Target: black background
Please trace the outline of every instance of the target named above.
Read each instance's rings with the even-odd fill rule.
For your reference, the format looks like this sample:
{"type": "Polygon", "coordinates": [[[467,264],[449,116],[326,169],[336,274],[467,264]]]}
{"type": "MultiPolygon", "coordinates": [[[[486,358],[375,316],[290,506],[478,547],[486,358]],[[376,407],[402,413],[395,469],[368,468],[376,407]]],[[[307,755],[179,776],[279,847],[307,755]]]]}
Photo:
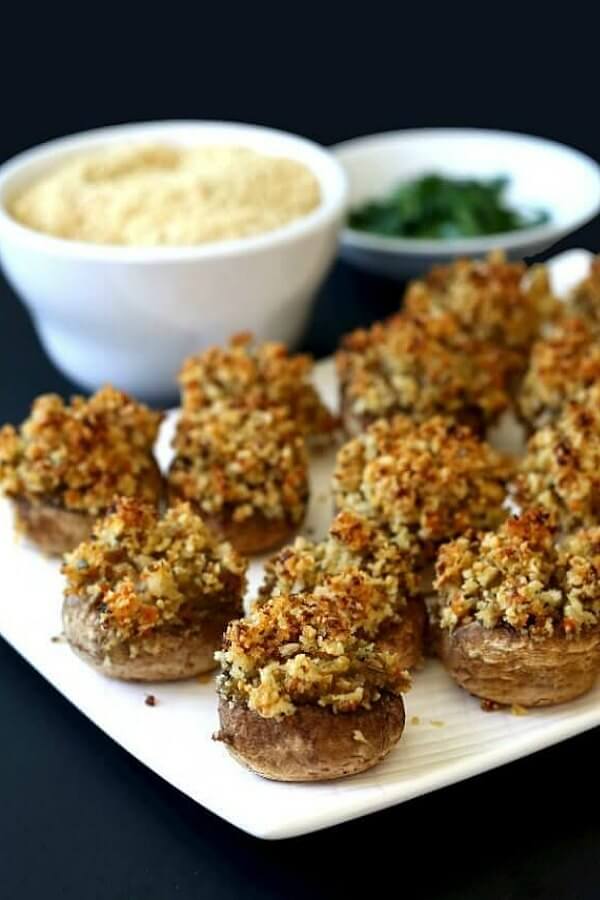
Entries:
{"type": "MultiPolygon", "coordinates": [[[[0,893],[7,898],[122,898],[221,897],[337,897],[354,888],[370,895],[381,891],[445,898],[595,898],[600,896],[600,837],[597,779],[598,736],[595,731],[492,773],[378,815],[313,836],[280,843],[263,843],[239,833],[175,792],[104,737],[25,664],[7,645],[0,641],[0,893]]],[[[357,135],[401,127],[467,125],[521,130],[565,141],[600,159],[600,131],[597,96],[597,26],[573,4],[546,10],[544,27],[524,9],[511,12],[482,7],[462,20],[454,6],[441,11],[428,4],[421,14],[371,3],[359,7],[224,5],[215,10],[171,7],[79,9],[66,20],[53,5],[43,13],[30,7],[3,19],[0,161],[38,141],[105,124],[160,118],[211,118],[250,121],[294,131],[328,144],[357,135]]],[[[35,393],[72,388],[43,357],[28,318],[5,283],[0,280],[0,420],[21,418],[35,393]]],[[[339,330],[384,314],[397,303],[397,288],[337,266],[319,300],[305,344],[319,354],[329,352],[339,330]]],[[[598,221],[560,245],[600,248],[598,221]]],[[[19,601],[0,589],[0,603],[19,601]]]]}

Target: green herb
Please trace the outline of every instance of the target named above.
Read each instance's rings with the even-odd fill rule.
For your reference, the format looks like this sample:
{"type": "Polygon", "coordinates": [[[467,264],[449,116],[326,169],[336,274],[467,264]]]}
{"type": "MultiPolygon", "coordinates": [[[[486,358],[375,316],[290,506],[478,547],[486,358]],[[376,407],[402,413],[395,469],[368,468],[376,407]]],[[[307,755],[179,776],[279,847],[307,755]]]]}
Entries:
{"type": "Polygon", "coordinates": [[[488,180],[456,179],[430,174],[413,181],[402,183],[386,198],[370,201],[350,213],[349,222],[351,228],[387,236],[417,238],[447,239],[497,234],[528,228],[547,223],[551,218],[546,211],[525,214],[506,205],[503,194],[508,184],[506,176],[488,180]]]}

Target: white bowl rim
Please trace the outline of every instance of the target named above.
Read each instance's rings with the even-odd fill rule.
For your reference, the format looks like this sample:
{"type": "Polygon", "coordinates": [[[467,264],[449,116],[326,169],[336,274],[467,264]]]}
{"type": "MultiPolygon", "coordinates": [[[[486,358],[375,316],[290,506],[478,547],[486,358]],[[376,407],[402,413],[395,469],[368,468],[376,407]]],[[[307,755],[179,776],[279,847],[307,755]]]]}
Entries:
{"type": "Polygon", "coordinates": [[[32,249],[63,257],[113,263],[171,263],[247,255],[261,252],[303,237],[345,213],[348,194],[348,180],[344,169],[328,148],[306,138],[283,130],[232,121],[183,119],[179,120],[160,120],[120,124],[92,129],[49,140],[15,155],[0,166],[0,238],[7,235],[32,249]],[[321,198],[321,203],[311,212],[280,227],[257,235],[193,245],[127,246],[68,240],[37,231],[21,224],[10,215],[1,196],[8,182],[38,161],[91,145],[100,146],[104,138],[139,136],[146,133],[153,139],[163,133],[163,140],[169,140],[169,131],[184,130],[209,133],[213,130],[231,131],[243,143],[243,134],[280,138],[305,149],[319,157],[327,170],[321,176],[305,162],[322,185],[327,184],[329,196],[321,198]]]}
{"type": "Polygon", "coordinates": [[[363,232],[347,227],[343,228],[341,240],[345,247],[375,251],[388,254],[419,256],[443,256],[476,255],[496,249],[524,248],[544,243],[554,243],[564,236],[575,231],[596,217],[600,211],[600,164],[591,157],[579,150],[558,141],[524,133],[500,129],[428,127],[394,130],[356,137],[331,146],[331,151],[342,164],[344,151],[357,149],[361,146],[376,142],[391,143],[405,137],[447,137],[464,138],[475,137],[504,138],[544,145],[560,151],[586,166],[596,176],[596,193],[586,213],[573,218],[570,223],[554,224],[550,223],[529,228],[478,237],[450,239],[429,239],[390,237],[363,232]]]}

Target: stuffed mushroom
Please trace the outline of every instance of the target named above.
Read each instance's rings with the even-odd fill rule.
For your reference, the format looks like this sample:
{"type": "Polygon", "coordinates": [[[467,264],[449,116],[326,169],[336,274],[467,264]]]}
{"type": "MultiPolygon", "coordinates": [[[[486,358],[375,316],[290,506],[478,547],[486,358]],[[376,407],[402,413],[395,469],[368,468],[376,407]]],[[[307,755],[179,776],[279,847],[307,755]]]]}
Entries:
{"type": "Polygon", "coordinates": [[[383,759],[400,739],[406,718],[402,695],[411,683],[397,651],[377,646],[376,636],[394,613],[388,597],[368,576],[354,573],[345,578],[338,576],[324,579],[317,589],[291,598],[280,594],[254,606],[247,618],[229,624],[220,658],[221,673],[218,679],[220,731],[215,735],[241,763],[266,778],[282,781],[316,781],[343,777],[367,770],[383,759]]]}
{"type": "Polygon", "coordinates": [[[66,582],[63,610],[64,633],[72,649],[87,662],[108,676],[133,681],[160,681],[187,678],[215,668],[214,652],[221,646],[223,631],[230,620],[241,615],[247,565],[228,544],[220,542],[188,504],[173,505],[161,519],[152,507],[131,499],[120,499],[112,512],[96,522],[91,538],[66,556],[62,569],[66,582]]]}
{"type": "Polygon", "coordinates": [[[505,522],[496,532],[470,533],[441,548],[436,567],[437,599],[432,603],[431,613],[440,658],[455,681],[473,695],[496,704],[530,707],[546,706],[569,701],[591,689],[600,670],[600,529],[578,532],[560,547],[548,513],[537,508],[505,522]]]}
{"type": "Polygon", "coordinates": [[[293,603],[294,597],[316,589],[329,576],[349,577],[351,572],[358,572],[371,578],[378,587],[387,593],[394,612],[377,638],[378,644],[394,648],[401,657],[404,668],[411,669],[422,663],[425,622],[425,610],[420,592],[421,586],[420,567],[422,552],[419,542],[412,539],[408,531],[394,535],[384,526],[348,510],[339,513],[331,524],[328,536],[323,541],[313,542],[301,536],[290,546],[284,548],[266,564],[264,579],[259,591],[258,603],[276,595],[288,596],[293,603]]]}
{"type": "Polygon", "coordinates": [[[0,431],[0,488],[14,507],[17,528],[41,550],[52,555],[60,555],[72,549],[89,536],[95,519],[110,507],[116,495],[134,497],[157,505],[162,494],[162,479],[152,452],[162,416],[107,385],[89,398],[74,397],[68,405],[57,395],[42,395],[34,401],[30,417],[17,429],[7,424],[0,431]]]}
{"type": "Polygon", "coordinates": [[[305,515],[309,495],[308,460],[304,439],[283,408],[245,410],[216,402],[210,409],[196,413],[184,413],[179,421],[175,442],[176,455],[168,476],[169,497],[173,502],[182,499],[190,502],[213,530],[243,554],[257,554],[277,547],[294,535],[305,515]]]}

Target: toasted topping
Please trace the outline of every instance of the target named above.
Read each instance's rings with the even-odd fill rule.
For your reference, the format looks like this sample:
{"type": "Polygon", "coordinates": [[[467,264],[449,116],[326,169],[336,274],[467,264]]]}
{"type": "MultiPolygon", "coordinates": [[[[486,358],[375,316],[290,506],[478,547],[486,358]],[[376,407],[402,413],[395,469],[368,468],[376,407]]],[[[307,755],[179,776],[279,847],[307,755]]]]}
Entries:
{"type": "Polygon", "coordinates": [[[102,625],[120,641],[143,635],[163,625],[191,624],[217,603],[241,604],[247,565],[227,543],[220,543],[188,504],[179,504],[169,509],[163,518],[159,518],[154,508],[132,499],[120,499],[114,511],[96,522],[92,538],[67,555],[62,569],[67,581],[65,594],[97,608],[102,625]]]}
{"type": "Polygon", "coordinates": [[[373,640],[381,625],[394,614],[389,598],[367,575],[352,571],[344,576],[328,576],[315,590],[291,598],[284,595],[274,596],[254,607],[248,617],[231,623],[226,631],[224,649],[219,655],[222,667],[218,688],[224,697],[246,703],[250,709],[267,718],[293,714],[299,704],[314,704],[341,713],[369,707],[378,700],[383,692],[398,694],[409,688],[409,676],[400,666],[400,657],[392,649],[379,650],[373,640]]]}
{"type": "Polygon", "coordinates": [[[207,516],[227,514],[239,523],[259,513],[270,519],[285,519],[293,523],[299,522],[304,514],[308,492],[307,477],[307,457],[303,439],[283,408],[244,410],[216,400],[210,408],[195,413],[183,412],[174,443],[178,455],[169,475],[169,484],[174,494],[195,504],[207,516]]]}
{"type": "Polygon", "coordinates": [[[586,320],[589,325],[597,331],[600,324],[600,254],[592,260],[588,276],[575,288],[568,301],[568,307],[573,314],[586,320]]]}
{"type": "Polygon", "coordinates": [[[408,530],[395,535],[373,521],[348,510],[338,513],[331,526],[328,537],[317,544],[300,537],[290,546],[284,548],[266,564],[264,581],[259,593],[263,599],[272,595],[291,595],[313,590],[326,576],[347,573],[351,568],[363,572],[376,580],[397,607],[404,605],[408,596],[417,592],[419,580],[416,573],[420,554],[418,542],[412,540],[408,530]]]}
{"type": "Polygon", "coordinates": [[[442,547],[438,556],[435,586],[439,593],[439,604],[436,615],[442,628],[452,629],[458,625],[476,621],[488,628],[503,625],[535,634],[552,634],[556,629],[568,635],[600,623],[600,557],[589,553],[590,544],[597,548],[600,531],[581,532],[562,548],[557,546],[549,514],[541,509],[531,509],[521,516],[509,519],[496,532],[470,533],[442,547]]]}
{"type": "Polygon", "coordinates": [[[553,422],[561,413],[566,403],[571,400],[579,400],[584,392],[600,380],[600,343],[596,338],[592,328],[581,319],[567,318],[562,322],[553,335],[536,343],[533,348],[530,363],[518,400],[519,410],[524,419],[534,428],[539,428],[553,422]]]}
{"type": "Polygon", "coordinates": [[[67,406],[59,396],[51,394],[40,396],[33,404],[30,417],[17,430],[8,424],[0,430],[0,487],[7,496],[25,498],[34,502],[56,503],[68,509],[95,515],[109,507],[115,495],[136,496],[155,503],[160,493],[160,481],[152,452],[162,415],[134,401],[124,393],[107,386],[88,399],[76,395],[67,406]]]}
{"type": "Polygon", "coordinates": [[[507,381],[516,364],[510,355],[493,344],[473,340],[466,336],[450,316],[418,318],[400,314],[383,323],[377,323],[368,330],[360,329],[346,336],[336,356],[337,371],[341,382],[344,405],[353,416],[368,421],[403,411],[417,422],[439,413],[458,417],[475,414],[486,420],[492,419],[508,405],[507,381]]]}
{"type": "Polygon", "coordinates": [[[334,418],[321,402],[315,389],[309,381],[312,365],[311,357],[302,354],[290,355],[284,344],[273,342],[252,346],[252,336],[248,334],[234,336],[227,347],[211,347],[199,355],[185,359],[179,378],[182,391],[182,406],[184,413],[194,413],[217,404],[225,403],[250,409],[268,409],[275,406],[284,408],[303,435],[321,435],[330,433],[335,425],[334,418]]]}
{"type": "Polygon", "coordinates": [[[456,320],[460,328],[477,340],[488,341],[520,351],[527,350],[539,333],[542,323],[556,312],[557,302],[551,293],[547,271],[544,266],[535,266],[528,270],[523,262],[507,262],[503,253],[497,251],[485,260],[460,259],[450,265],[434,267],[423,280],[415,281],[409,286],[404,303],[405,309],[412,315],[437,317],[449,315],[456,320]]]}
{"type": "Polygon", "coordinates": [[[476,437],[470,429],[438,416],[418,425],[401,415],[389,421],[381,420],[373,424],[365,433],[346,444],[339,452],[334,477],[334,487],[337,505],[385,522],[393,534],[401,535],[406,532],[423,542],[435,542],[452,538],[470,528],[495,527],[504,517],[505,484],[513,469],[512,461],[476,437]]]}
{"type": "Polygon", "coordinates": [[[523,507],[540,506],[549,511],[560,525],[567,529],[584,525],[592,525],[600,522],[600,417],[598,401],[598,391],[595,387],[591,393],[590,402],[568,404],[563,414],[554,425],[546,426],[535,433],[529,442],[526,456],[521,463],[514,487],[515,499],[523,507]]]}

